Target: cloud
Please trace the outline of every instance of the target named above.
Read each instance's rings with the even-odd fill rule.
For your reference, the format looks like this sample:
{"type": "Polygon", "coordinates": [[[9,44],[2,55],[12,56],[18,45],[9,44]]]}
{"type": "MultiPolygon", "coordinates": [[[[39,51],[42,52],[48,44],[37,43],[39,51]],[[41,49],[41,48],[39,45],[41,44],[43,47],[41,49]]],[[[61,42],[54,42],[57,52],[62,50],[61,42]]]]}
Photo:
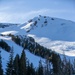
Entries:
{"type": "Polygon", "coordinates": [[[42,10],[37,10],[33,11],[35,10],[25,13],[24,12],[25,17],[30,17],[31,16],[32,17],[40,15],[44,15],[45,13],[49,12],[49,9],[40,9],[42,10]]]}
{"type": "Polygon", "coordinates": [[[74,22],[74,16],[72,15],[75,15],[75,11],[73,10],[69,11],[71,10],[59,9],[41,9],[39,10],[35,10],[27,12],[3,12],[5,11],[1,12],[0,13],[0,22],[8,22],[19,23],[23,23],[28,20],[35,17],[36,16],[41,15],[45,15],[53,17],[61,18],[69,20],[73,20],[74,22]],[[68,17],[69,16],[71,17],[68,17]]]}
{"type": "Polygon", "coordinates": [[[23,13],[19,12],[21,13],[17,12],[16,13],[14,12],[15,13],[10,12],[6,13],[4,12],[0,12],[0,22],[12,22],[17,23],[15,22],[19,23],[20,22],[21,23],[26,21],[24,20],[28,20],[30,18],[37,16],[41,14],[43,15],[49,11],[48,9],[41,9],[43,10],[39,10],[27,12],[21,12],[23,13]]]}

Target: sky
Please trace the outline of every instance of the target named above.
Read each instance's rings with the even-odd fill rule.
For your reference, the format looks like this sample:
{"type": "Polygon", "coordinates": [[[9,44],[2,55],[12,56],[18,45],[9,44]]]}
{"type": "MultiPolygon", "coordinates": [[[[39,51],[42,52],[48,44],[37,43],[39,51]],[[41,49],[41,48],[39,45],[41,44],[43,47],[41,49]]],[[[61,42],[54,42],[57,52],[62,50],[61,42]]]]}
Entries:
{"type": "Polygon", "coordinates": [[[75,22],[75,0],[0,0],[0,23],[23,23],[30,19],[35,17],[39,15],[46,16],[44,15],[52,17],[60,18],[73,21],[75,22]]]}

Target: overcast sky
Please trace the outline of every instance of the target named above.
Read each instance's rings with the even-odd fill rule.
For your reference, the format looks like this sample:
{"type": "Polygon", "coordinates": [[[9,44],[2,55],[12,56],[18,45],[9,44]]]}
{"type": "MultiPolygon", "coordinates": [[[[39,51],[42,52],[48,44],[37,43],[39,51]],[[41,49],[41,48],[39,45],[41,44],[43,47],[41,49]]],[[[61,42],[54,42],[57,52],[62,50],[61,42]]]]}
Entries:
{"type": "Polygon", "coordinates": [[[4,22],[19,23],[23,23],[29,19],[39,15],[46,15],[51,17],[55,17],[69,20],[75,21],[75,0],[0,0],[0,22],[4,22]]]}

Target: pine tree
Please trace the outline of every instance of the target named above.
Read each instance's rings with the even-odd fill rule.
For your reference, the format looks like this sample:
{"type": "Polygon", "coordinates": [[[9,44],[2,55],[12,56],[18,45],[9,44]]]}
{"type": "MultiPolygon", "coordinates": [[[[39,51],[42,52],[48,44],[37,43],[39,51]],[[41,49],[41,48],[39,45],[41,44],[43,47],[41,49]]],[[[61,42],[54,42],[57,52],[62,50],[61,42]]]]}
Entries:
{"type": "Polygon", "coordinates": [[[31,71],[31,75],[35,75],[35,70],[33,66],[33,63],[30,64],[31,71]]]}
{"type": "Polygon", "coordinates": [[[6,75],[14,75],[13,72],[14,74],[13,63],[13,46],[12,49],[10,51],[9,62],[8,60],[6,71],[6,75]]]}
{"type": "Polygon", "coordinates": [[[52,65],[49,60],[52,59],[50,57],[46,56],[45,64],[44,71],[44,75],[50,75],[52,70],[51,69],[51,65],[52,65]]]}
{"type": "Polygon", "coordinates": [[[62,62],[60,56],[58,54],[57,63],[57,67],[58,71],[57,75],[63,75],[62,70],[62,62]]]}
{"type": "Polygon", "coordinates": [[[27,68],[26,75],[35,75],[35,71],[32,63],[30,64],[28,60],[27,62],[27,68]]]}
{"type": "Polygon", "coordinates": [[[75,74],[75,60],[74,58],[73,65],[73,74],[75,74]]]}
{"type": "Polygon", "coordinates": [[[58,75],[62,74],[61,71],[62,73],[61,68],[61,59],[58,53],[57,55],[54,51],[52,54],[52,60],[51,60],[53,64],[53,71],[54,75],[58,75]]]}
{"type": "Polygon", "coordinates": [[[72,75],[72,71],[73,73],[72,69],[72,65],[70,61],[71,60],[67,61],[66,66],[66,75],[72,75]]]}
{"type": "Polygon", "coordinates": [[[21,55],[20,62],[20,68],[21,74],[19,75],[26,75],[26,58],[25,51],[23,50],[21,55]]]}
{"type": "Polygon", "coordinates": [[[63,50],[63,55],[62,68],[62,73],[65,75],[69,75],[69,63],[67,59],[66,58],[64,51],[63,50]]]}
{"type": "Polygon", "coordinates": [[[1,50],[0,52],[0,75],[3,75],[2,63],[1,58],[2,58],[1,55],[1,50]]]}
{"type": "Polygon", "coordinates": [[[27,69],[26,73],[27,75],[31,75],[30,72],[31,74],[30,64],[28,59],[27,64],[27,69]]]}
{"type": "Polygon", "coordinates": [[[14,68],[14,75],[20,75],[20,68],[19,63],[20,59],[18,54],[17,54],[14,60],[13,66],[14,68]]]}
{"type": "Polygon", "coordinates": [[[38,73],[38,75],[43,75],[43,68],[41,60],[39,62],[38,73]]]}

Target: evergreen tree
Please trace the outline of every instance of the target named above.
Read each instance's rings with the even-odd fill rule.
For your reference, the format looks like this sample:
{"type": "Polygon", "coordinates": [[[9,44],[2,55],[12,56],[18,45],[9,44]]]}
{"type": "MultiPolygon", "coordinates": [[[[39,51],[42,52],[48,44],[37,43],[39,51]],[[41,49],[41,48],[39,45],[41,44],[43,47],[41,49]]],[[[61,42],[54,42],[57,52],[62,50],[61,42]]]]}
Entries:
{"type": "Polygon", "coordinates": [[[49,58],[47,54],[45,62],[45,66],[43,70],[44,70],[44,75],[50,75],[52,72],[51,68],[52,70],[51,65],[53,64],[50,63],[50,59],[52,59],[52,56],[50,57],[49,58]]]}
{"type": "Polygon", "coordinates": [[[10,51],[9,62],[8,60],[6,71],[6,75],[14,75],[13,72],[14,74],[13,63],[13,46],[12,49],[10,51]]]}
{"type": "Polygon", "coordinates": [[[0,75],[3,75],[2,63],[1,58],[2,58],[1,55],[1,50],[0,52],[0,75]]]}
{"type": "Polygon", "coordinates": [[[21,74],[19,75],[26,75],[26,58],[25,51],[23,50],[21,55],[20,62],[20,70],[21,74]]]}
{"type": "Polygon", "coordinates": [[[14,75],[20,75],[20,68],[19,63],[20,59],[18,54],[17,54],[14,60],[13,66],[14,68],[14,75]]]}
{"type": "Polygon", "coordinates": [[[75,60],[74,58],[73,65],[73,74],[75,74],[75,60]]]}
{"type": "Polygon", "coordinates": [[[73,73],[72,69],[72,65],[70,61],[71,60],[67,61],[66,66],[66,75],[72,75],[72,71],[73,73]]]}
{"type": "Polygon", "coordinates": [[[63,55],[62,68],[62,73],[65,75],[72,75],[72,66],[69,59],[69,61],[68,61],[65,55],[65,52],[64,54],[63,52],[64,55],[63,55]]]}
{"type": "Polygon", "coordinates": [[[27,62],[27,69],[26,73],[27,75],[31,75],[30,72],[31,74],[31,70],[29,60],[27,62]]]}
{"type": "Polygon", "coordinates": [[[62,66],[63,68],[62,63],[60,56],[58,54],[57,63],[57,67],[58,73],[55,75],[63,75],[62,70],[62,66]]]}
{"type": "Polygon", "coordinates": [[[28,75],[35,75],[35,71],[32,63],[30,64],[28,60],[27,62],[27,72],[26,70],[27,74],[28,75]]]}
{"type": "Polygon", "coordinates": [[[33,63],[30,64],[31,71],[31,75],[35,75],[35,70],[33,66],[33,63]]]}
{"type": "Polygon", "coordinates": [[[41,60],[39,62],[38,73],[38,75],[43,75],[43,68],[41,60]]]}
{"type": "Polygon", "coordinates": [[[53,70],[53,72],[55,75],[59,75],[62,74],[61,71],[62,73],[61,68],[61,59],[59,55],[55,53],[53,53],[52,56],[53,70]]]}

